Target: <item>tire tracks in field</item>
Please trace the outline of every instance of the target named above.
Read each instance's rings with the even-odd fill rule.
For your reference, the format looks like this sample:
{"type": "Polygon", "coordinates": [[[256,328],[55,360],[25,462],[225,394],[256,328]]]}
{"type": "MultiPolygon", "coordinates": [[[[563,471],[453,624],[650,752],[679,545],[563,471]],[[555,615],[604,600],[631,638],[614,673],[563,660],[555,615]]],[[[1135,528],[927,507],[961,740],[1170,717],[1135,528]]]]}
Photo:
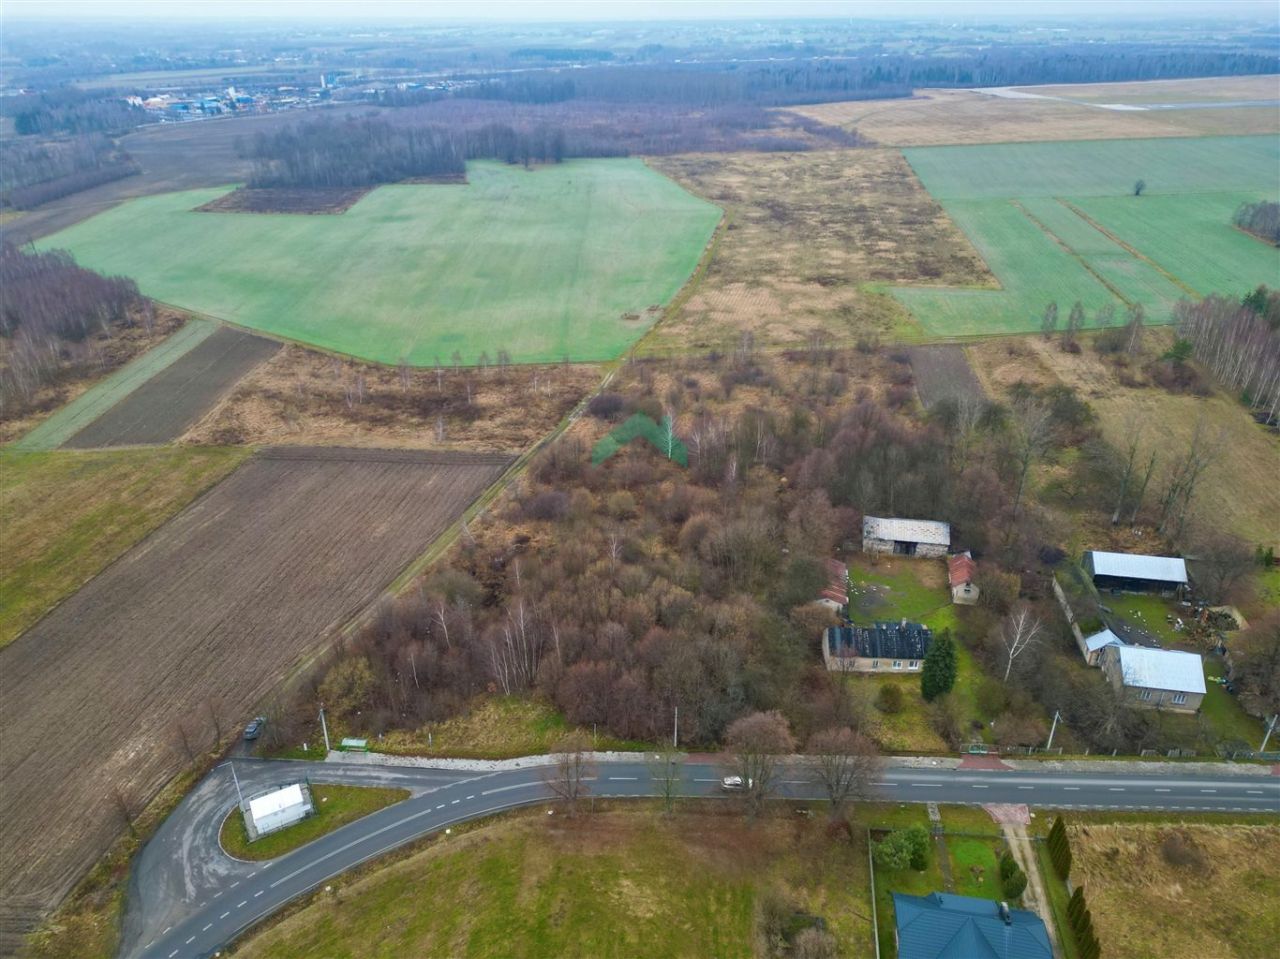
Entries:
{"type": "Polygon", "coordinates": [[[1054,232],[1041,220],[1037,217],[1016,198],[1011,198],[1009,202],[1111,293],[1128,307],[1132,307],[1134,303],[1092,266],[1086,259],[1054,232]]]}
{"type": "Polygon", "coordinates": [[[1191,287],[1175,275],[1090,217],[1089,215],[1066,199],[1060,198],[1054,198],[1057,202],[1079,217],[1086,223],[1135,258],[1150,266],[1172,283],[1192,296],[1199,298],[1203,295],[1191,287]]]}

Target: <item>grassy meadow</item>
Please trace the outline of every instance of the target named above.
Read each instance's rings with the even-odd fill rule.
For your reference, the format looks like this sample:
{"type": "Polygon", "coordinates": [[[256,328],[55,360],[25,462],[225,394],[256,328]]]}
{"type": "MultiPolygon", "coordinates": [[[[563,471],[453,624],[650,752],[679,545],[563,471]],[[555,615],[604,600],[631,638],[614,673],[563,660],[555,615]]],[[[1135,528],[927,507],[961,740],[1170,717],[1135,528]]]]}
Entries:
{"type": "Polygon", "coordinates": [[[317,784],[310,787],[316,812],[305,820],[250,842],[241,810],[237,806],[229,813],[220,830],[219,840],[225,852],[238,859],[252,861],[263,861],[279,857],[347,824],[409,797],[407,789],[317,784]]]}
{"type": "Polygon", "coordinates": [[[956,336],[1035,331],[1050,300],[1060,305],[1060,329],[1073,302],[1083,303],[1090,326],[1098,309],[1109,303],[1117,309],[1116,322],[1123,322],[1126,307],[1140,303],[1152,323],[1168,323],[1176,300],[1219,292],[1235,296],[1280,274],[1280,251],[1233,228],[1230,217],[1241,202],[1280,197],[1280,140],[1272,136],[1063,142],[917,148],[903,151],[920,180],[975,245],[1000,282],[1002,290],[901,288],[892,290],[931,335],[956,336]],[[1147,184],[1143,196],[1133,196],[1134,183],[1141,178],[1147,184]]]}
{"type": "Polygon", "coordinates": [[[451,365],[455,351],[467,365],[505,349],[515,363],[613,359],[642,334],[660,314],[648,308],[670,301],[693,270],[720,220],[720,211],[634,159],[583,160],[529,170],[493,163],[471,163],[466,184],[391,185],[377,188],[340,216],[193,212],[195,208],[226,192],[225,188],[172,193],[132,200],[44,240],[41,247],[70,249],[80,264],[102,272],[133,277],[146,295],[190,310],[330,350],[388,364],[451,365]]]}
{"type": "Polygon", "coordinates": [[[4,548],[0,550],[0,648],[12,641],[50,609],[236,466],[249,454],[245,449],[181,448],[147,448],[97,452],[0,452],[0,526],[4,531],[4,548]]]}

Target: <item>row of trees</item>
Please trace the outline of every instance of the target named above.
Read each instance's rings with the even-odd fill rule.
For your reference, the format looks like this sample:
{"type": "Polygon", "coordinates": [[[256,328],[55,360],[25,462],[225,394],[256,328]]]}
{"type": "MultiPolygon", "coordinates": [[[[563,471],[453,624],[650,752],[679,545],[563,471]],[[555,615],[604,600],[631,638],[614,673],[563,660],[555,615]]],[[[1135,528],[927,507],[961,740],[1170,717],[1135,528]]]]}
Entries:
{"type": "Polygon", "coordinates": [[[6,416],[15,414],[49,380],[66,369],[67,365],[88,358],[83,346],[93,333],[110,333],[115,326],[131,324],[138,315],[145,322],[150,315],[149,306],[131,279],[106,277],[77,266],[71,256],[63,251],[32,253],[7,243],[0,247],[0,287],[5,291],[0,307],[0,336],[6,341],[5,362],[0,368],[0,408],[6,416]]]}
{"type": "Polygon", "coordinates": [[[1263,289],[1248,296],[1242,304],[1216,294],[1197,302],[1181,301],[1175,307],[1178,335],[1191,344],[1196,358],[1207,367],[1223,385],[1238,392],[1257,418],[1267,423],[1276,423],[1280,418],[1280,328],[1268,323],[1268,314],[1273,309],[1280,315],[1280,295],[1263,289]]]}
{"type": "Polygon", "coordinates": [[[29,93],[0,98],[0,115],[13,119],[15,133],[21,136],[66,134],[113,133],[126,131],[147,121],[145,110],[130,104],[114,91],[90,92],[67,86],[39,93],[29,93]]]}

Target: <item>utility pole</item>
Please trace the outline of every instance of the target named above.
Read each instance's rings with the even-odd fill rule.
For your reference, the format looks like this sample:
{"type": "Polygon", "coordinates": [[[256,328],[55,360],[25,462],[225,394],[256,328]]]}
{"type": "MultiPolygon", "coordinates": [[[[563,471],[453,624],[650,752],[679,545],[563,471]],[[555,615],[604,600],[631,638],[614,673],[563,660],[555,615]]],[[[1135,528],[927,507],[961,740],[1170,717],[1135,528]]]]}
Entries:
{"type": "Polygon", "coordinates": [[[678,749],[678,704],[674,706],[673,731],[673,748],[678,749]]]}
{"type": "Polygon", "coordinates": [[[237,793],[239,804],[242,808],[244,804],[242,791],[234,767],[233,761],[229,761],[221,765],[230,767],[233,780],[237,793]]]}
{"type": "Polygon", "coordinates": [[[1280,713],[1276,713],[1272,717],[1262,743],[1258,752],[1265,752],[1268,743],[1271,736],[1274,731],[1277,724],[1277,720],[1280,720],[1280,713]]]}
{"type": "Polygon", "coordinates": [[[319,716],[322,726],[322,730],[327,754],[331,749],[324,712],[324,707],[321,705],[319,716]]]}
{"type": "Polygon", "coordinates": [[[1055,715],[1054,717],[1050,735],[1046,747],[1046,751],[1052,748],[1053,739],[1056,732],[1056,727],[1060,718],[1060,711],[1055,710],[1055,715]]]}

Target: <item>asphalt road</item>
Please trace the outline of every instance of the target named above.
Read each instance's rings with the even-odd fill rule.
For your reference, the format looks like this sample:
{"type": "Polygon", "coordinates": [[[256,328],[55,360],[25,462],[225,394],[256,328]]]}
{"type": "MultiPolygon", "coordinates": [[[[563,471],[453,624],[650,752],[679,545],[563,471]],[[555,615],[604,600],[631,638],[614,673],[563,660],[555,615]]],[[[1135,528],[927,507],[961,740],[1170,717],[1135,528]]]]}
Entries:
{"type": "MultiPolygon", "coordinates": [[[[309,775],[317,781],[404,786],[413,797],[349,825],[279,859],[253,864],[232,861],[217,846],[217,830],[236,797],[227,769],[216,770],[180,806],[141,853],[132,881],[121,954],[172,959],[213,955],[251,925],[342,872],[450,825],[551,799],[538,768],[476,774],[418,768],[331,763],[288,763],[236,760],[242,786],[256,788],[309,775]]],[[[883,800],[971,804],[1014,803],[1061,809],[1089,808],[1259,812],[1280,812],[1280,778],[1263,776],[1201,775],[1138,775],[1110,773],[1103,762],[1086,774],[918,768],[888,765],[877,788],[883,800]]],[[[646,763],[628,762],[599,763],[590,789],[597,797],[643,797],[655,793],[646,763]]],[[[684,767],[683,796],[722,796],[719,764],[688,762],[684,767]]],[[[792,799],[821,799],[819,789],[797,769],[786,772],[780,794],[792,799]]]]}

